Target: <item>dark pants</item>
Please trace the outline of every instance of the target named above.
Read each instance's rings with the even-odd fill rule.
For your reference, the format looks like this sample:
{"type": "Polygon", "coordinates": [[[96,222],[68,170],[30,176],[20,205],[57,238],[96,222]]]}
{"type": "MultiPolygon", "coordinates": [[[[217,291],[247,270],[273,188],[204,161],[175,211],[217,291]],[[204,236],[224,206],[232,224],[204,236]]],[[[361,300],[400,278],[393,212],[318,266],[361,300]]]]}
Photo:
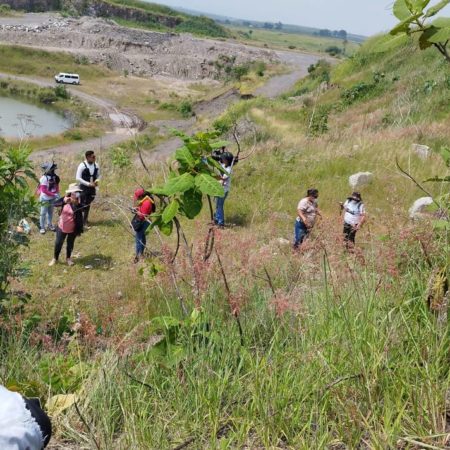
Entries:
{"type": "Polygon", "coordinates": [[[74,247],[74,243],[76,236],[76,232],[70,233],[65,233],[57,226],[56,235],[55,245],[54,252],[54,256],[55,260],[58,260],[60,254],[62,249],[63,244],[67,236],[66,254],[67,258],[70,258],[74,247]]]}
{"type": "Polygon", "coordinates": [[[355,226],[345,223],[344,224],[343,232],[344,236],[344,241],[347,247],[350,241],[354,246],[355,242],[355,238],[357,230],[353,227],[355,226]]]}
{"type": "Polygon", "coordinates": [[[139,229],[140,230],[136,231],[135,232],[136,255],[138,257],[143,255],[144,251],[146,247],[146,231],[150,225],[149,221],[145,221],[139,229]]]}
{"type": "Polygon", "coordinates": [[[89,188],[85,187],[84,189],[82,186],[81,200],[81,204],[83,208],[82,210],[83,216],[83,223],[87,226],[90,209],[90,207],[91,203],[95,200],[96,192],[95,188],[89,188]]]}
{"type": "Polygon", "coordinates": [[[309,230],[303,222],[297,220],[295,221],[294,234],[294,248],[298,248],[302,243],[309,233],[309,230]]]}

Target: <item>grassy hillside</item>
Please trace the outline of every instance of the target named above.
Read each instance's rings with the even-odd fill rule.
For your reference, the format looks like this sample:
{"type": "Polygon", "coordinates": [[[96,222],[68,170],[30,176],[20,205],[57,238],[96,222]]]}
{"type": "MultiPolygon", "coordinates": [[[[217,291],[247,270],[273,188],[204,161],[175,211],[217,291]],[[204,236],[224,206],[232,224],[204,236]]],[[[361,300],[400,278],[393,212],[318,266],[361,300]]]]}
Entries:
{"type": "Polygon", "coordinates": [[[328,49],[336,47],[344,54],[349,55],[353,53],[359,48],[359,44],[352,42],[348,42],[344,45],[343,40],[334,38],[329,38],[316,36],[309,34],[292,33],[284,31],[272,30],[268,30],[260,28],[251,28],[240,26],[234,26],[228,25],[229,29],[236,33],[236,38],[252,45],[259,45],[266,46],[273,48],[294,50],[324,53],[328,49]]]}
{"type": "MultiPolygon", "coordinates": [[[[149,233],[150,256],[144,264],[132,265],[133,239],[127,228],[133,187],[159,184],[169,171],[167,165],[150,165],[150,176],[139,166],[119,169],[110,150],[98,155],[103,174],[99,196],[93,208],[94,227],[75,242],[76,265],[48,268],[54,236],[34,234],[13,287],[16,296],[2,307],[1,382],[45,399],[57,394],[76,394],[77,404],[53,416],[57,440],[75,448],[160,449],[188,448],[377,449],[445,448],[448,443],[449,337],[445,306],[430,313],[427,303],[429,277],[446,262],[446,238],[426,220],[415,224],[408,220],[408,206],[423,193],[396,169],[395,158],[419,180],[449,172],[437,154],[422,162],[410,149],[412,143],[426,144],[437,150],[449,143],[449,68],[432,48],[421,53],[413,42],[383,54],[371,53],[379,38],[369,41],[355,56],[332,69],[320,65],[286,97],[275,100],[255,99],[237,104],[215,123],[225,132],[234,121],[251,120],[257,125],[256,152],[235,167],[231,192],[225,207],[230,227],[216,232],[216,253],[207,262],[202,259],[210,214],[206,204],[199,220],[181,220],[193,253],[190,263],[183,245],[175,263],[171,262],[177,239],[149,233]],[[358,235],[356,255],[343,251],[338,203],[349,195],[348,176],[357,171],[373,171],[375,181],[361,190],[368,212],[368,223],[358,235]],[[323,218],[300,254],[293,254],[280,238],[291,240],[297,202],[311,185],[319,188],[323,218]],[[183,297],[192,311],[200,304],[199,312],[183,319],[178,298],[183,297]],[[240,337],[238,325],[230,310],[239,316],[244,336],[240,337]]],[[[64,186],[71,182],[78,160],[58,161],[64,186]]],[[[246,153],[254,141],[247,125],[242,142],[246,153]]],[[[445,186],[426,184],[433,195],[446,191],[445,186]]],[[[124,150],[135,161],[132,144],[124,150]]]]}

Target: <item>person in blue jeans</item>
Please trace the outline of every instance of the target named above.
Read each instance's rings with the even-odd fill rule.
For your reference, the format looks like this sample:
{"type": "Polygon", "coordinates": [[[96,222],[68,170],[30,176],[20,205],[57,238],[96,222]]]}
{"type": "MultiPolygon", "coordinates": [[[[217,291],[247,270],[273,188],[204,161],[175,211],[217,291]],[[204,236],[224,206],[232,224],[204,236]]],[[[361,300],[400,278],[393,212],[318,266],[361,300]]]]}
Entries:
{"type": "Polygon", "coordinates": [[[224,197],[215,197],[216,203],[216,211],[214,217],[214,223],[220,227],[225,227],[224,204],[227,197],[230,189],[231,179],[232,166],[233,162],[233,156],[231,153],[225,152],[220,160],[222,168],[224,169],[226,173],[221,173],[219,177],[220,182],[223,187],[224,191],[224,197]]]}
{"type": "Polygon", "coordinates": [[[319,194],[318,189],[312,188],[307,190],[307,196],[299,201],[297,208],[297,216],[294,229],[294,249],[298,249],[310,232],[314,226],[316,219],[320,214],[317,201],[319,194]]]}
{"type": "Polygon", "coordinates": [[[46,230],[55,231],[56,229],[52,222],[53,221],[54,203],[60,197],[59,188],[60,178],[55,172],[57,165],[53,163],[45,163],[41,166],[44,172],[39,181],[39,187],[38,187],[40,206],[40,233],[45,234],[46,230]]]}
{"type": "Polygon", "coordinates": [[[133,228],[135,232],[135,249],[136,251],[134,261],[136,263],[143,258],[147,242],[146,241],[146,232],[151,223],[149,219],[151,214],[155,211],[155,205],[150,193],[139,187],[134,193],[135,213],[136,213],[133,228]]]}

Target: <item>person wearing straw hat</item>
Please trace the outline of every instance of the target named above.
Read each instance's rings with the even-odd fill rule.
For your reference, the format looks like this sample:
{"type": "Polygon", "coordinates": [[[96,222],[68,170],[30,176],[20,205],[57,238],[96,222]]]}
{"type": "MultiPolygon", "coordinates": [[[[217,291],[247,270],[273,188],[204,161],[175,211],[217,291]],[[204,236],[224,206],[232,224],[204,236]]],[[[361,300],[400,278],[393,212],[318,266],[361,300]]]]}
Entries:
{"type": "Polygon", "coordinates": [[[343,219],[343,231],[345,247],[348,249],[353,249],[355,242],[355,237],[357,232],[362,226],[366,219],[365,207],[360,192],[353,192],[344,203],[341,203],[341,208],[344,212],[343,219]]]}
{"type": "Polygon", "coordinates": [[[66,191],[56,233],[56,237],[54,251],[54,258],[50,261],[49,266],[55,265],[58,261],[64,242],[67,237],[66,252],[66,257],[67,263],[70,267],[74,264],[71,258],[75,240],[83,231],[83,223],[82,208],[80,205],[79,194],[81,191],[77,183],[69,184],[69,188],[66,191]]]}

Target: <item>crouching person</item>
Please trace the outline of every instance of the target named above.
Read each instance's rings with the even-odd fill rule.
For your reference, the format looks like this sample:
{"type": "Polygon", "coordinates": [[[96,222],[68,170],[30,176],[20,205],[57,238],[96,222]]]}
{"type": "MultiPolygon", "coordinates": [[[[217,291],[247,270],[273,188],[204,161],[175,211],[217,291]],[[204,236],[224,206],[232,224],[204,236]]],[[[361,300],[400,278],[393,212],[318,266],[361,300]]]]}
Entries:
{"type": "Polygon", "coordinates": [[[81,190],[77,184],[70,184],[63,201],[63,204],[56,232],[56,236],[53,259],[50,261],[49,266],[53,266],[57,263],[65,240],[67,239],[66,250],[66,260],[68,265],[71,266],[74,264],[71,258],[76,237],[80,235],[83,231],[83,222],[82,207],[80,204],[80,194],[81,190]]]}

